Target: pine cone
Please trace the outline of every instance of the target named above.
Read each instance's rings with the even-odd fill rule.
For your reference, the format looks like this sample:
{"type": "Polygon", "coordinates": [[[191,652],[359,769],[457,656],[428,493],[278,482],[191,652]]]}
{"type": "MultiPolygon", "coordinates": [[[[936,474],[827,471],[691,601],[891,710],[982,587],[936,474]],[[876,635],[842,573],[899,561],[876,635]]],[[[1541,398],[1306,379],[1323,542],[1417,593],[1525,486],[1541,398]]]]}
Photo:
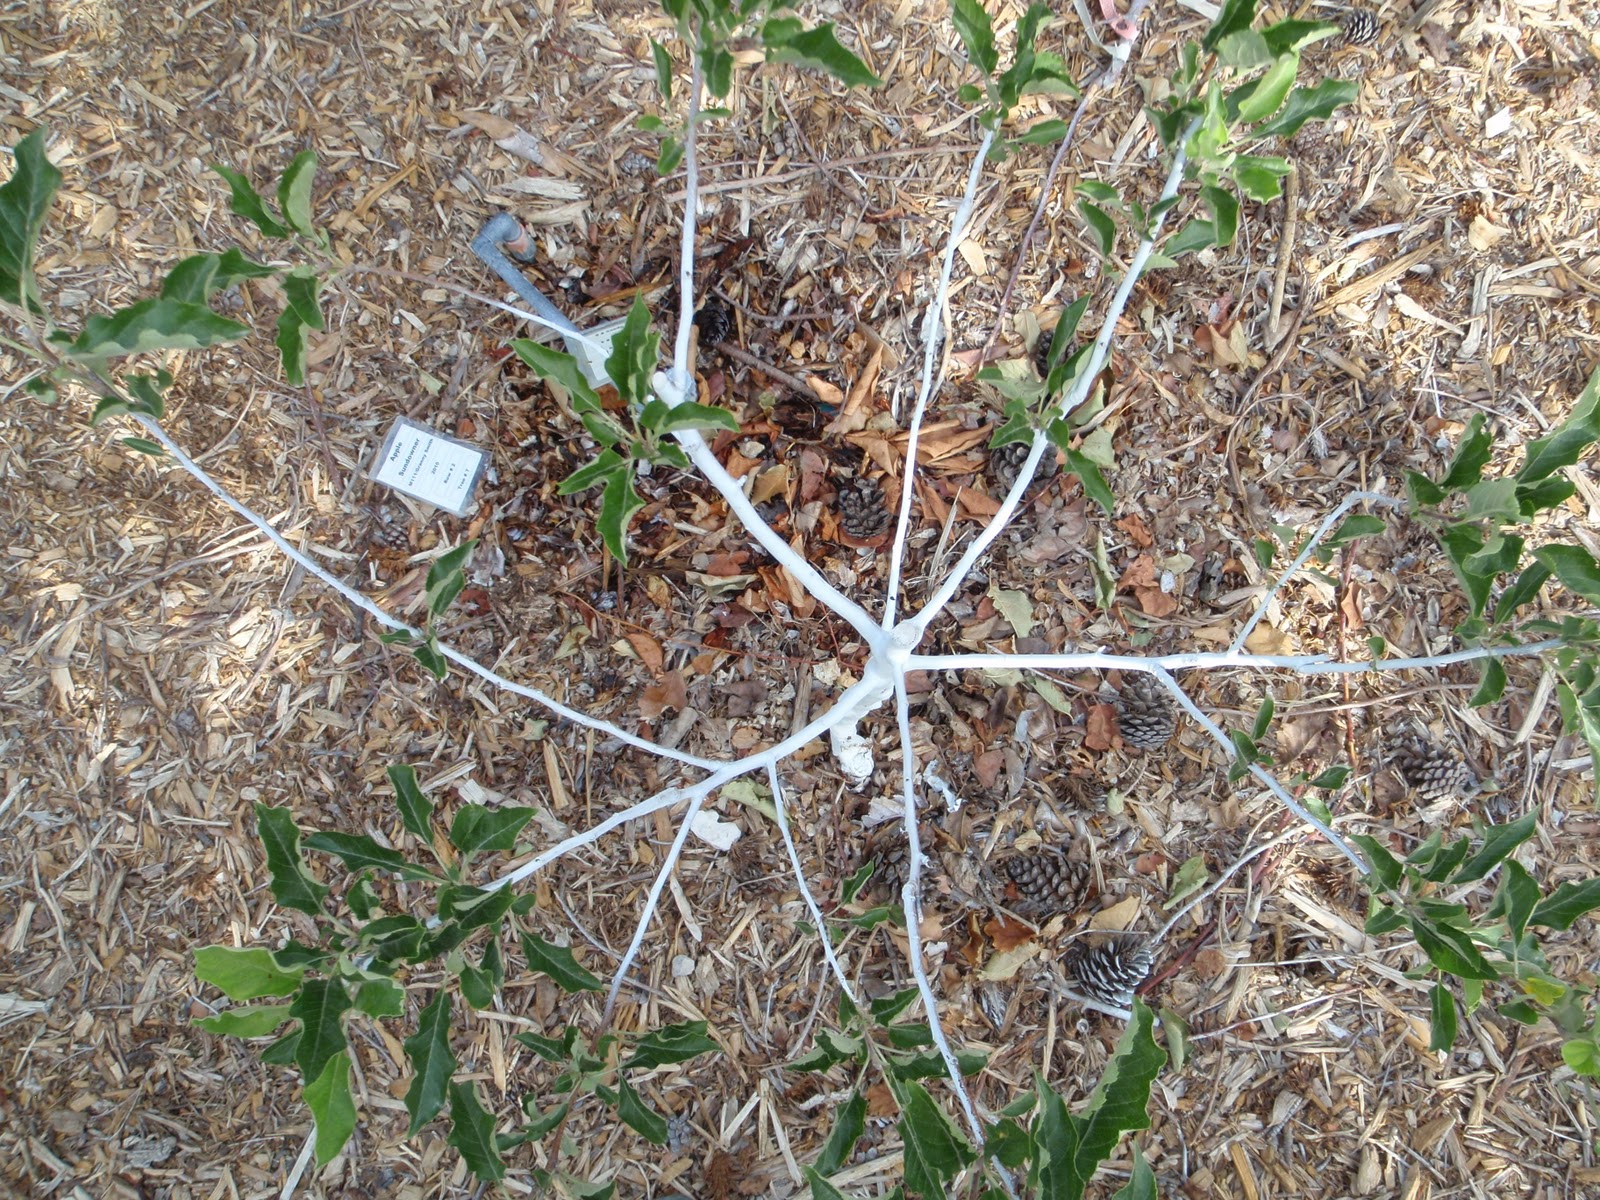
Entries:
{"type": "Polygon", "coordinates": [[[1068,954],[1065,965],[1079,993],[1109,1006],[1124,1008],[1129,1006],[1138,987],[1150,973],[1154,962],[1153,951],[1132,935],[1122,935],[1101,946],[1092,948],[1078,942],[1068,954]]]}
{"type": "Polygon", "coordinates": [[[1087,864],[1069,862],[1058,853],[1047,849],[1011,857],[1000,863],[999,874],[1011,884],[1016,896],[1009,906],[1020,915],[1031,918],[1046,919],[1058,913],[1075,913],[1083,907],[1091,885],[1091,874],[1087,864]]]}
{"type": "Polygon", "coordinates": [[[1390,757],[1391,764],[1405,783],[1417,792],[1422,802],[1430,804],[1446,800],[1461,800],[1479,788],[1479,780],[1459,752],[1418,736],[1411,736],[1402,740],[1393,750],[1390,757]]]}
{"type": "Polygon", "coordinates": [[[1342,32],[1344,45],[1355,47],[1371,44],[1378,38],[1380,31],[1380,23],[1376,15],[1366,9],[1352,9],[1347,12],[1342,21],[1342,32]]]}
{"type": "Polygon", "coordinates": [[[1133,748],[1146,751],[1161,748],[1172,738],[1176,728],[1176,715],[1173,702],[1167,692],[1154,677],[1145,673],[1137,673],[1122,685],[1118,707],[1118,724],[1124,742],[1133,748]]]}
{"type": "Polygon", "coordinates": [[[1039,376],[1042,380],[1048,376],[1049,360],[1053,344],[1054,329],[1046,329],[1041,331],[1032,352],[1032,360],[1039,376]]]}
{"type": "MultiPolygon", "coordinates": [[[[1008,492],[1014,484],[1031,449],[1031,442],[1011,442],[991,450],[988,467],[992,479],[1001,492],[1008,492]]],[[[1032,488],[1053,476],[1059,468],[1053,449],[1047,449],[1034,474],[1032,488]]]]}
{"type": "Polygon", "coordinates": [[[889,527],[890,515],[883,490],[877,480],[859,475],[840,486],[838,497],[839,524],[844,533],[860,541],[871,540],[884,532],[889,527]]]}
{"type": "Polygon", "coordinates": [[[707,299],[694,315],[693,323],[699,330],[699,345],[703,348],[715,346],[727,340],[733,328],[733,319],[731,309],[721,300],[714,297],[707,299]]]}
{"type": "MultiPolygon", "coordinates": [[[[898,903],[909,872],[909,848],[901,822],[890,821],[876,827],[868,833],[863,848],[863,859],[877,859],[877,864],[870,884],[876,890],[881,889],[887,892],[890,903],[898,903]]],[[[925,859],[922,878],[924,888],[936,868],[931,860],[936,833],[932,823],[922,822],[919,826],[919,838],[925,859]]]]}

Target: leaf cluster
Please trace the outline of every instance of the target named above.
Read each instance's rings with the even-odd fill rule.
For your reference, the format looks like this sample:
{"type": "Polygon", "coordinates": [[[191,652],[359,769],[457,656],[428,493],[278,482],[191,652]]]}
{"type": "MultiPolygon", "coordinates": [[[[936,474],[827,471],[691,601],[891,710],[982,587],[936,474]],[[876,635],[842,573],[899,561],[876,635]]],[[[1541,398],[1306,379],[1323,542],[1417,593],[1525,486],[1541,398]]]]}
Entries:
{"type": "Polygon", "coordinates": [[[645,505],[635,485],[640,467],[666,466],[685,471],[690,460],[670,436],[679,431],[719,429],[736,432],[740,426],[731,411],[688,401],[672,406],[652,393],[652,380],[660,354],[660,335],[651,329],[649,311],[637,296],[624,324],[615,337],[605,368],[621,399],[620,411],[612,412],[584,375],[572,355],[524,338],[511,343],[517,356],[544,380],[559,386],[590,437],[602,447],[595,458],[569,475],[560,485],[559,494],[568,495],[599,487],[602,491],[597,529],[610,553],[624,565],[627,560],[626,532],[634,514],[645,505]]]}
{"type": "MultiPolygon", "coordinates": [[[[504,981],[503,934],[514,932],[529,970],[544,974],[568,993],[602,987],[567,947],[553,945],[518,922],[532,911],[536,897],[466,883],[478,855],[512,852],[534,809],[463,804],[445,828],[408,765],[388,769],[401,826],[425,854],[421,861],[369,836],[326,831],[303,836],[288,810],[256,804],[257,825],[276,903],[312,917],[319,935],[311,944],[292,939],[280,950],[215,946],[196,951],[196,974],[240,1005],[196,1022],[209,1032],[247,1038],[275,1037],[260,1053],[264,1062],[297,1068],[316,1126],[316,1158],[325,1163],[342,1149],[355,1129],[356,1111],[350,1089],[348,1022],[356,1013],[372,1019],[400,1019],[406,1012],[405,970],[439,962],[452,983],[435,990],[403,1045],[413,1074],[405,1099],[412,1135],[448,1109],[449,1139],[478,1178],[494,1181],[504,1174],[503,1152],[548,1130],[547,1114],[513,1134],[498,1136],[472,1085],[456,1080],[458,1062],[452,1047],[454,995],[476,1009],[490,1008],[504,981]],[[387,878],[419,885],[432,896],[432,913],[424,917],[389,906],[380,887],[387,878]],[[351,872],[340,903],[310,869],[305,851],[331,856],[351,872]]],[[[626,1036],[631,1055],[619,1065],[608,1056],[616,1037],[580,1051],[574,1027],[558,1040],[525,1033],[520,1039],[542,1057],[565,1062],[568,1069],[552,1090],[565,1094],[592,1093],[616,1108],[624,1121],[653,1141],[665,1141],[665,1125],[618,1072],[680,1062],[715,1048],[702,1022],[626,1036]]]]}
{"type": "MultiPolygon", "coordinates": [[[[1518,645],[1529,639],[1556,639],[1561,645],[1550,658],[1559,679],[1557,693],[1566,730],[1583,736],[1600,757],[1600,628],[1593,611],[1600,603],[1600,564],[1582,543],[1553,540],[1532,546],[1535,518],[1566,503],[1577,487],[1566,475],[1600,439],[1600,371],[1594,371],[1565,422],[1548,434],[1525,445],[1519,468],[1496,479],[1483,476],[1493,454],[1493,438],[1481,413],[1473,415],[1444,474],[1436,480],[1416,472],[1407,473],[1407,490],[1414,513],[1432,529],[1468,600],[1468,617],[1457,626],[1457,635],[1468,645],[1518,645]],[[1555,618],[1526,618],[1523,612],[1553,581],[1583,606],[1580,612],[1555,618]]],[[[1499,700],[1508,682],[1499,658],[1486,658],[1472,704],[1477,707],[1499,700]]]]}
{"type": "MultiPolygon", "coordinates": [[[[918,999],[914,988],[873,1001],[865,1014],[841,999],[838,1030],[822,1030],[815,1049],[789,1067],[812,1072],[847,1064],[857,1078],[816,1161],[804,1169],[814,1200],[844,1200],[844,1193],[828,1179],[843,1169],[865,1128],[868,1106],[864,1073],[870,1061],[880,1069],[899,1114],[897,1125],[904,1149],[904,1185],[890,1195],[936,1197],[956,1194],[957,1177],[977,1163],[981,1154],[921,1082],[945,1073],[926,1024],[898,1020],[918,999]]],[[[1136,999],[1134,1013],[1102,1078],[1079,1113],[1069,1113],[1064,1099],[1037,1075],[1034,1089],[1003,1109],[981,1149],[983,1181],[972,1191],[987,1200],[1007,1194],[988,1174],[996,1167],[1026,1174],[1030,1196],[1045,1200],[1080,1200],[1099,1165],[1111,1155],[1124,1133],[1147,1128],[1150,1087],[1167,1058],[1154,1039],[1152,1010],[1136,999]]],[[[1119,1200],[1155,1200],[1154,1179],[1138,1154],[1134,1179],[1116,1194],[1119,1200]]],[[[964,1074],[983,1069],[982,1056],[957,1054],[964,1074]]]]}
{"type": "MultiPolygon", "coordinates": [[[[285,304],[276,324],[276,341],[289,383],[304,383],[306,331],[326,327],[319,303],[320,275],[308,265],[284,268],[257,263],[236,248],[186,257],[166,274],[158,294],[102,315],[90,316],[76,334],[55,326],[43,301],[33,271],[39,236],[63,177],[45,156],[45,131],[39,128],[17,143],[13,175],[0,189],[0,299],[44,321],[41,367],[23,386],[38,399],[53,403],[63,383],[80,382],[98,398],[90,420],[96,425],[117,415],[134,414],[158,420],[165,414],[165,396],[175,379],[165,365],[113,379],[108,371],[111,360],[205,348],[249,335],[250,327],[218,313],[211,305],[221,293],[250,280],[277,279],[285,304]]],[[[221,165],[213,168],[231,187],[231,208],[272,238],[300,238],[325,254],[328,238],[314,223],[311,198],[317,160],[309,150],[296,156],[278,183],[276,210],[237,172],[221,165]]],[[[161,446],[144,438],[125,438],[124,443],[137,450],[159,455],[161,446]]]]}
{"type": "Polygon", "coordinates": [[[1469,1016],[1484,1003],[1490,983],[1506,996],[1492,1005],[1500,1014],[1528,1025],[1548,1016],[1563,1035],[1563,1057],[1578,1073],[1600,1078],[1600,1050],[1592,1004],[1595,989],[1591,984],[1566,982],[1553,975],[1535,930],[1566,930],[1580,917],[1600,907],[1600,879],[1564,883],[1547,891],[1512,854],[1536,832],[1535,813],[1504,825],[1485,825],[1447,844],[1438,830],[1402,860],[1374,836],[1354,837],[1370,867],[1372,889],[1365,932],[1376,936],[1405,928],[1413,935],[1431,965],[1413,977],[1437,976],[1430,992],[1431,1050],[1449,1050],[1457,1037],[1459,1008],[1469,1016]],[[1475,910],[1467,901],[1479,893],[1478,885],[1497,870],[1500,876],[1488,906],[1475,910]]]}

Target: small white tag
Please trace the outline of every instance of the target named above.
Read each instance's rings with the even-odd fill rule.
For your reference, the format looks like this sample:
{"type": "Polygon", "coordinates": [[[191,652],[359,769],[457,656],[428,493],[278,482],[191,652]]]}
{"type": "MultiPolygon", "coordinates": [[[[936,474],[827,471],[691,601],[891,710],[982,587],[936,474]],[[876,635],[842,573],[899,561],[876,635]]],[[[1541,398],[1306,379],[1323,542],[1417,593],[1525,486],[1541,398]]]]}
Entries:
{"type": "Polygon", "coordinates": [[[461,517],[466,516],[472,509],[472,494],[485,469],[488,455],[485,451],[464,441],[443,435],[409,418],[399,417],[391,428],[374,462],[370,477],[398,491],[461,517]]]}

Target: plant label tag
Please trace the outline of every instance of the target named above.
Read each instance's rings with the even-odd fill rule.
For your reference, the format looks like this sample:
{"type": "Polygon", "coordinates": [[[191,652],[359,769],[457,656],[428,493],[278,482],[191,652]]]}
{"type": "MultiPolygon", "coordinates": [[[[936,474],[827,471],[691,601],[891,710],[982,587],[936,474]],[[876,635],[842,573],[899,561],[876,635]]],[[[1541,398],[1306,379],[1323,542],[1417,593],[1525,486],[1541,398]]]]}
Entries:
{"type": "Polygon", "coordinates": [[[375,461],[369,477],[395,490],[463,518],[472,510],[472,495],[485,470],[488,456],[485,451],[465,441],[440,434],[425,425],[401,416],[390,429],[375,461]]]}

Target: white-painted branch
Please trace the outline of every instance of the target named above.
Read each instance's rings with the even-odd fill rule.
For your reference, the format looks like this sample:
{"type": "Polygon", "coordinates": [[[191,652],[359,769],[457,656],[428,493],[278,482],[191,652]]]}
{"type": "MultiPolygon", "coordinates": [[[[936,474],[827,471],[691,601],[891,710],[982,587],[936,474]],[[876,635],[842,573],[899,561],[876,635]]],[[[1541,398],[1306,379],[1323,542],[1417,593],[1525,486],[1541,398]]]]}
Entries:
{"type": "Polygon", "coordinates": [[[909,963],[927,1015],[930,1032],[946,1067],[948,1079],[956,1095],[975,1143],[981,1146],[985,1140],[984,1127],[975,1110],[963,1079],[957,1058],[942,1027],[937,998],[927,973],[921,936],[921,877],[925,859],[921,848],[915,790],[917,768],[909,721],[909,704],[903,673],[895,681],[896,711],[902,750],[902,822],[908,849],[908,868],[902,892],[902,907],[906,922],[909,963]]]}
{"type": "Polygon", "coordinates": [[[588,830],[572,835],[485,886],[497,888],[517,883],[564,856],[591,844],[625,822],[645,816],[683,801],[703,797],[727,782],[780,761],[827,731],[838,719],[838,711],[852,711],[862,696],[876,690],[874,681],[863,681],[842,692],[832,707],[780,742],[736,761],[713,764],[715,768],[710,775],[692,785],[665,789],[651,797],[607,818],[588,830]]]}
{"type": "Polygon", "coordinates": [[[669,879],[674,871],[697,816],[704,802],[707,789],[697,787],[692,790],[689,806],[680,820],[677,832],[665,857],[648,894],[636,925],[633,936],[614,973],[600,1021],[601,1028],[609,1027],[619,992],[642,945],[669,879]]]}
{"type": "Polygon", "coordinates": [[[983,167],[997,132],[987,129],[969,170],[964,193],[954,216],[935,291],[929,304],[923,330],[924,356],[921,380],[908,427],[908,438],[895,535],[890,550],[890,567],[882,626],[887,629],[895,623],[904,552],[909,534],[920,431],[935,380],[935,372],[943,357],[940,353],[943,314],[946,308],[956,252],[963,238],[975,204],[983,167]]]}
{"type": "Polygon", "coordinates": [[[1230,650],[1235,652],[1243,648],[1250,634],[1267,612],[1273,599],[1290,578],[1310,557],[1319,543],[1342,517],[1358,504],[1369,503],[1398,508],[1405,506],[1403,502],[1379,493],[1357,492],[1345,498],[1319,525],[1288,567],[1284,570],[1231,643],[1230,650]]]}
{"type": "MultiPolygon", "coordinates": [[[[974,540],[921,612],[911,620],[919,636],[950,600],[992,542],[1010,522],[1049,443],[1043,430],[1036,433],[1029,455],[996,514],[974,540]]],[[[1117,324],[1161,234],[1166,214],[1161,214],[1140,243],[1115,294],[1085,368],[1055,411],[1058,415],[1070,412],[1086,399],[1107,358],[1117,324]]],[[[1200,122],[1198,117],[1181,135],[1160,199],[1164,201],[1175,196],[1184,176],[1187,143],[1200,122]]]]}
{"type": "Polygon", "coordinates": [[[1235,669],[1286,669],[1309,675],[1335,675],[1432,669],[1491,658],[1535,657],[1563,645],[1557,638],[1519,645],[1479,646],[1437,655],[1369,661],[1332,661],[1326,656],[1278,656],[1231,652],[1175,654],[1145,657],[1093,651],[1046,654],[981,654],[911,655],[907,661],[907,670],[1078,670],[1091,669],[1154,672],[1158,669],[1172,671],[1235,669]]]}
{"type": "Polygon", "coordinates": [[[887,643],[887,635],[865,610],[842,593],[765,521],[760,516],[739,485],[717,459],[699,431],[681,431],[674,436],[708,482],[720,493],[747,530],[772,557],[792,574],[811,594],[854,628],[875,656],[887,643]]]}
{"type": "Polygon", "coordinates": [[[691,83],[685,139],[686,199],[680,239],[679,288],[679,319],[674,346],[673,369],[674,380],[681,394],[687,394],[694,385],[688,362],[695,302],[694,282],[696,225],[699,205],[697,146],[697,129],[700,99],[703,83],[700,58],[690,37],[691,83]]]}
{"type": "Polygon", "coordinates": [[[793,875],[816,929],[824,957],[842,993],[859,1012],[863,1008],[835,951],[827,922],[816,899],[810,888],[789,824],[782,785],[775,764],[767,764],[767,775],[772,794],[777,823],[787,852],[793,875]]]}
{"type": "MultiPolygon", "coordinates": [[[[230,509],[263,533],[283,554],[343,598],[349,605],[366,613],[386,629],[407,632],[417,641],[424,637],[423,631],[399,620],[350,587],[290,543],[266,519],[234,497],[189,457],[154,419],[134,413],[131,417],[172,456],[173,460],[230,509]]],[[[444,657],[495,686],[542,705],[555,714],[641,750],[708,771],[724,764],[654,744],[603,720],[571,708],[535,688],[509,680],[449,646],[440,643],[439,650],[444,657]]]]}

